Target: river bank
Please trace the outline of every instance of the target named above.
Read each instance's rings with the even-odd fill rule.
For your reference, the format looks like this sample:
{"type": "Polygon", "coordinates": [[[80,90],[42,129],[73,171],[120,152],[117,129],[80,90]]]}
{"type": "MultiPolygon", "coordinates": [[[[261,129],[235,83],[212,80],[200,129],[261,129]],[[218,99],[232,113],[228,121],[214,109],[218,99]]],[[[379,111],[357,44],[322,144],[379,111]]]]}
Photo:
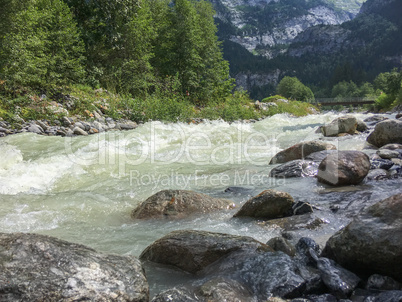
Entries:
{"type": "MultiPolygon", "coordinates": [[[[27,132],[2,138],[0,148],[4,156],[0,168],[0,191],[3,207],[0,217],[1,232],[10,234],[18,232],[42,234],[85,245],[104,253],[138,257],[156,241],[174,232],[187,230],[200,231],[203,239],[216,233],[245,237],[251,237],[265,246],[271,239],[285,237],[295,246],[302,236],[312,239],[323,249],[331,236],[351,222],[360,211],[400,192],[400,178],[391,177],[367,178],[358,185],[333,187],[317,182],[316,178],[309,176],[285,178],[273,178],[270,172],[283,164],[268,164],[274,155],[300,142],[317,141],[334,145],[341,151],[354,150],[370,155],[370,163],[376,162],[377,148],[369,147],[366,141],[379,119],[395,120],[395,115],[354,114],[360,120],[370,119],[367,130],[351,135],[325,137],[319,129],[345,114],[327,113],[296,118],[285,114],[280,114],[252,123],[228,123],[221,121],[211,121],[198,124],[149,122],[140,125],[135,129],[122,132],[110,131],[94,135],[70,137],[51,137],[27,132]],[[178,219],[159,218],[155,219],[132,219],[132,211],[152,195],[162,190],[191,190],[219,198],[230,199],[236,208],[216,210],[208,213],[197,213],[178,219]],[[296,203],[308,203],[314,211],[306,216],[300,215],[267,220],[233,217],[246,202],[267,189],[281,191],[291,195],[296,203]],[[204,232],[213,233],[205,237],[204,232]]],[[[257,276],[267,276],[263,269],[275,263],[287,264],[285,273],[299,281],[298,272],[294,270],[295,260],[281,254],[268,254],[260,252],[232,254],[228,259],[229,263],[221,262],[219,267],[211,267],[212,272],[225,271],[226,281],[213,277],[220,284],[227,284],[227,278],[232,280],[229,285],[238,289],[236,298],[242,301],[260,301],[256,297],[267,297],[268,292],[255,292],[250,296],[245,295],[254,285],[230,269],[230,263],[248,263],[261,268],[257,276]]],[[[194,300],[192,288],[202,286],[203,293],[210,292],[214,282],[202,285],[206,280],[200,275],[188,273],[149,261],[142,261],[152,298],[165,290],[165,298],[179,294],[191,296],[194,300]]],[[[333,292],[321,292],[318,298],[310,297],[302,287],[289,287],[292,296],[281,296],[279,288],[266,278],[258,277],[264,288],[270,288],[275,295],[289,300],[303,297],[304,301],[322,301],[316,299],[342,299],[333,292]]],[[[348,300],[357,301],[373,294],[372,290],[360,284],[357,289],[369,290],[364,293],[356,291],[352,295],[347,291],[348,300]]],[[[60,244],[50,239],[36,237],[35,245],[60,244]]],[[[95,264],[87,264],[94,276],[100,273],[95,264]]],[[[326,265],[323,256],[318,254],[314,264],[326,265]]],[[[244,271],[243,276],[257,274],[257,271],[244,271]]],[[[299,247],[298,255],[306,255],[299,247]]],[[[318,274],[306,279],[313,281],[318,274]]],[[[173,208],[167,213],[174,213],[173,208]]]]}

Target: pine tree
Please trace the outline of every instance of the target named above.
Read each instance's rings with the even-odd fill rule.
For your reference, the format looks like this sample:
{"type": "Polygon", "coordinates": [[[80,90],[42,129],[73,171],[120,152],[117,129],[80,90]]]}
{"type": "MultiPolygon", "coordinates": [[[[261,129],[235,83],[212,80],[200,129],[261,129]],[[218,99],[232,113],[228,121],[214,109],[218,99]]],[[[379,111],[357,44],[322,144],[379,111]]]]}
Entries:
{"type": "MultiPolygon", "coordinates": [[[[8,16],[9,24],[8,31],[3,38],[0,48],[0,68],[1,76],[12,84],[42,88],[55,84],[59,85],[80,81],[84,76],[83,59],[84,47],[68,6],[62,0],[31,0],[23,6],[12,16],[8,16]]],[[[14,4],[12,11],[14,10],[18,1],[10,4],[14,4]]]]}

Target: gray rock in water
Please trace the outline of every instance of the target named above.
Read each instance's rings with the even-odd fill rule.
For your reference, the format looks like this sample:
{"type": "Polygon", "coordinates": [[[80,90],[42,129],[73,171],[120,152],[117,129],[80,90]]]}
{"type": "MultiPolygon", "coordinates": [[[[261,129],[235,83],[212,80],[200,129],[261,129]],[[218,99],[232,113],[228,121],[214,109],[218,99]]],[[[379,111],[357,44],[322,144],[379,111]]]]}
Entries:
{"type": "Polygon", "coordinates": [[[259,224],[264,225],[272,227],[279,227],[286,231],[293,231],[303,229],[315,229],[326,222],[310,213],[307,214],[297,215],[288,217],[272,219],[259,224]]]}
{"type": "Polygon", "coordinates": [[[402,121],[396,120],[386,120],[376,124],[374,131],[367,137],[367,142],[377,147],[381,147],[388,144],[402,144],[402,121]]]}
{"type": "Polygon", "coordinates": [[[372,169],[374,170],[370,170],[366,178],[369,180],[385,180],[390,178],[390,176],[386,169],[372,169]]]}
{"type": "Polygon", "coordinates": [[[376,159],[372,160],[370,165],[370,169],[381,169],[388,170],[395,164],[391,161],[393,160],[385,159],[383,159],[379,158],[381,159],[376,159]]]}
{"type": "Polygon", "coordinates": [[[359,119],[357,119],[357,125],[356,130],[360,132],[364,132],[368,130],[368,128],[367,124],[363,121],[359,119]]]}
{"type": "Polygon", "coordinates": [[[402,281],[402,242],[401,238],[402,230],[402,192],[375,204],[367,209],[359,215],[347,226],[332,236],[327,242],[322,255],[333,259],[342,266],[355,272],[361,272],[371,274],[375,273],[393,277],[398,281],[402,281]]]}
{"type": "Polygon", "coordinates": [[[155,296],[151,301],[152,302],[198,302],[199,300],[195,298],[193,294],[189,292],[186,288],[174,288],[162,292],[155,296]]]}
{"type": "Polygon", "coordinates": [[[148,286],[141,264],[135,257],[130,256],[108,255],[99,253],[87,247],[46,236],[34,234],[24,234],[20,233],[10,234],[0,233],[0,261],[2,269],[0,271],[0,300],[5,302],[10,301],[119,301],[148,301],[149,297],[148,286]]]}
{"type": "Polygon", "coordinates": [[[289,193],[273,190],[265,190],[258,195],[248,200],[234,216],[235,217],[250,217],[267,219],[271,219],[283,217],[292,215],[292,207],[294,203],[293,197],[289,193]]]}
{"type": "Polygon", "coordinates": [[[315,152],[307,156],[306,156],[305,160],[312,161],[319,163],[326,157],[331,154],[336,153],[339,151],[337,150],[327,150],[323,151],[315,152]]]}
{"type": "Polygon", "coordinates": [[[392,278],[391,277],[375,274],[370,276],[368,280],[366,285],[366,289],[377,290],[402,290],[402,284],[398,282],[392,278]]]}
{"type": "Polygon", "coordinates": [[[296,215],[301,215],[314,212],[313,211],[313,207],[309,204],[310,203],[304,202],[298,201],[300,202],[295,203],[292,208],[293,208],[293,214],[296,215]]]}
{"type": "Polygon", "coordinates": [[[196,273],[200,271],[210,264],[231,253],[238,250],[255,250],[257,249],[273,251],[270,247],[249,237],[209,232],[203,231],[186,230],[182,231],[174,231],[156,241],[145,249],[140,256],[140,260],[148,260],[157,263],[171,265],[191,273],[196,273]]]}
{"type": "Polygon", "coordinates": [[[402,144],[387,144],[383,146],[379,149],[381,150],[384,149],[390,150],[394,150],[401,149],[402,151],[402,144]]]}
{"type": "Polygon", "coordinates": [[[380,149],[382,150],[378,150],[377,153],[382,159],[387,159],[398,158],[400,156],[400,152],[396,150],[380,149]]]}
{"type": "Polygon", "coordinates": [[[360,184],[367,175],[370,169],[370,162],[369,158],[365,153],[358,151],[340,151],[337,153],[328,155],[320,164],[318,168],[317,178],[319,182],[336,186],[360,184]]]}
{"type": "Polygon", "coordinates": [[[247,288],[237,281],[232,279],[227,279],[222,277],[218,277],[207,281],[203,285],[198,288],[196,292],[198,297],[201,297],[203,301],[214,302],[252,302],[256,301],[252,298],[252,295],[247,288]]]}
{"type": "Polygon", "coordinates": [[[298,159],[303,159],[312,153],[325,150],[335,150],[336,146],[332,144],[320,141],[311,141],[299,143],[279,152],[272,158],[269,164],[283,163],[298,159]]]}
{"type": "Polygon", "coordinates": [[[269,174],[271,177],[280,178],[306,177],[311,177],[316,175],[318,170],[318,163],[313,161],[303,160],[293,160],[272,169],[269,174]]]}
{"type": "Polygon", "coordinates": [[[382,121],[387,120],[388,120],[388,117],[386,117],[378,115],[374,115],[374,116],[369,117],[365,119],[364,118],[364,123],[365,122],[372,126],[373,125],[374,125],[382,121]]]}
{"type": "Polygon", "coordinates": [[[288,255],[292,257],[295,256],[296,252],[296,250],[295,248],[289,241],[282,237],[273,237],[275,238],[271,238],[267,243],[267,245],[268,245],[274,249],[275,251],[279,251],[283,252],[288,255]]]}
{"type": "Polygon", "coordinates": [[[329,124],[323,126],[322,128],[322,132],[325,136],[329,137],[333,136],[337,136],[344,133],[351,134],[355,134],[357,127],[357,121],[356,117],[350,115],[346,115],[346,116],[341,117],[334,120],[329,124]]]}
{"type": "Polygon", "coordinates": [[[341,267],[331,260],[323,257],[317,258],[317,268],[319,269],[321,277],[324,283],[335,297],[339,298],[346,298],[350,295],[360,282],[360,278],[353,273],[341,267]]]}
{"type": "Polygon", "coordinates": [[[231,209],[235,207],[235,204],[231,200],[219,198],[214,198],[208,195],[191,191],[181,190],[163,190],[151,196],[134,209],[131,216],[136,219],[140,219],[161,218],[165,217],[172,218],[181,218],[196,213],[204,213],[226,209],[231,209]]]}
{"type": "Polygon", "coordinates": [[[267,301],[270,297],[293,298],[301,296],[305,290],[307,285],[316,275],[306,273],[304,276],[301,275],[300,268],[292,258],[281,252],[264,252],[263,251],[240,251],[234,252],[219,261],[212,264],[202,272],[207,275],[219,273],[227,278],[236,280],[246,287],[258,301],[267,301]]]}

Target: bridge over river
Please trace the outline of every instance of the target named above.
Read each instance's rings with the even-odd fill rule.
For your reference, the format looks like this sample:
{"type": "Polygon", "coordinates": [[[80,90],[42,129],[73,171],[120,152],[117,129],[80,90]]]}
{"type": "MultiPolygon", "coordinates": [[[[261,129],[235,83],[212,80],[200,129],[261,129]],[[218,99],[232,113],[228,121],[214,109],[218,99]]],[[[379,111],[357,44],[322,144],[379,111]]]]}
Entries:
{"type": "Polygon", "coordinates": [[[356,106],[368,104],[374,104],[376,98],[374,97],[352,97],[348,98],[316,98],[314,102],[311,103],[323,106],[334,106],[338,105],[349,106],[349,105],[356,106]]]}

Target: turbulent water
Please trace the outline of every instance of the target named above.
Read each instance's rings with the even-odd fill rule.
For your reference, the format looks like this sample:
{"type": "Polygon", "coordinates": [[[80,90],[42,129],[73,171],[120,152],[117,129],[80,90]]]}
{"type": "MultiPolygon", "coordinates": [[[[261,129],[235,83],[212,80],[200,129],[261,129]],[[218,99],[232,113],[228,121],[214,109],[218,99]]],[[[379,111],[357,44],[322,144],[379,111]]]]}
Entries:
{"type": "MultiPolygon", "coordinates": [[[[232,218],[236,210],[218,212],[206,215],[193,216],[187,219],[136,221],[130,217],[131,211],[141,202],[151,195],[163,189],[188,189],[234,200],[239,208],[249,197],[271,188],[288,192],[297,200],[308,201],[316,207],[315,214],[326,223],[316,229],[298,231],[301,235],[315,238],[321,245],[332,234],[348,222],[352,214],[361,209],[362,204],[369,204],[399,192],[400,181],[368,182],[360,186],[350,187],[345,190],[331,190],[318,183],[314,178],[276,179],[267,176],[273,167],[268,165],[270,158],[279,151],[301,141],[320,139],[333,143],[341,150],[363,150],[367,134],[333,139],[325,138],[315,132],[318,126],[331,121],[340,115],[330,113],[297,118],[278,114],[257,123],[228,123],[220,121],[198,124],[166,124],[158,122],[149,122],[132,131],[122,132],[109,132],[93,136],[66,138],[41,136],[29,133],[9,136],[0,140],[0,232],[32,232],[50,235],[90,246],[99,251],[122,254],[139,255],[147,245],[171,231],[181,229],[196,229],[250,236],[264,243],[282,231],[277,227],[268,227],[252,221],[232,218]],[[335,204],[342,208],[340,212],[331,211],[329,206],[335,204]],[[240,191],[224,192],[227,187],[240,187],[240,191]]],[[[155,291],[167,286],[179,282],[181,275],[164,279],[162,268],[153,268],[148,274],[155,284],[151,284],[151,289],[155,291]]],[[[358,118],[364,119],[368,115],[356,114],[358,118]]]]}

